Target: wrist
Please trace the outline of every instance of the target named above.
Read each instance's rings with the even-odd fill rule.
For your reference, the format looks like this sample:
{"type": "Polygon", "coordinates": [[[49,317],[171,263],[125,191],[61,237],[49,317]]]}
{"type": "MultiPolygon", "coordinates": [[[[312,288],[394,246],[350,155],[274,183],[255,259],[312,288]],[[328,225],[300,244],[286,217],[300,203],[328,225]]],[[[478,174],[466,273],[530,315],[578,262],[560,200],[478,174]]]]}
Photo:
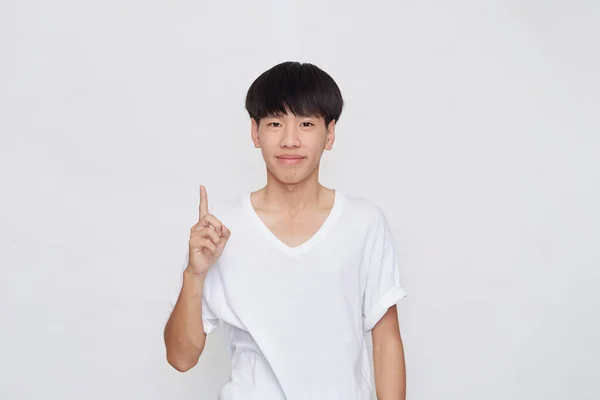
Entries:
{"type": "Polygon", "coordinates": [[[204,281],[206,277],[207,273],[207,270],[206,272],[198,273],[194,272],[191,266],[189,264],[184,270],[184,278],[188,278],[188,279],[204,281]]]}

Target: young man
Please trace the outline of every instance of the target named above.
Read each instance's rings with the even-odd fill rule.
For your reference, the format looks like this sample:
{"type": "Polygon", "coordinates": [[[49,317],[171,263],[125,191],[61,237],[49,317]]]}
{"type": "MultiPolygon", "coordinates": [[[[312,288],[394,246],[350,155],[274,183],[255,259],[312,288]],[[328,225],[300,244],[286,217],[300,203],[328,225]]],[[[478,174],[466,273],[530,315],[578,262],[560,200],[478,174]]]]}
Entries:
{"type": "Polygon", "coordinates": [[[287,62],[275,66],[258,77],[247,92],[246,107],[251,119],[251,137],[255,147],[260,148],[266,165],[267,183],[264,188],[231,201],[209,206],[205,187],[200,186],[200,220],[192,227],[181,289],[165,329],[167,361],[179,371],[187,371],[196,364],[204,348],[206,338],[222,320],[232,364],[232,375],[219,396],[223,400],[269,400],[372,399],[373,385],[367,352],[366,333],[372,331],[375,391],[379,400],[405,400],[405,369],[403,347],[398,324],[396,303],[407,294],[401,286],[391,230],[381,209],[371,201],[321,186],[318,179],[320,160],[324,150],[331,150],[335,139],[335,127],[342,111],[343,101],[338,86],[328,74],[313,65],[287,62]]]}

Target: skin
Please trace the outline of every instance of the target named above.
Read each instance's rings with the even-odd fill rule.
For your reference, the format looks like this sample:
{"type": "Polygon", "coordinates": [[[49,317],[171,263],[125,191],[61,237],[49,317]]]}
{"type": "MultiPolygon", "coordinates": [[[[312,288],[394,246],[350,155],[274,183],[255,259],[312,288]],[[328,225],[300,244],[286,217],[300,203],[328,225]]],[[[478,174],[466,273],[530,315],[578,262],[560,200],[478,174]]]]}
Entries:
{"type": "Polygon", "coordinates": [[[397,310],[396,304],[388,309],[386,313],[374,327],[372,330],[373,354],[374,373],[376,393],[379,400],[406,400],[406,370],[403,344],[400,333],[397,310]]]}

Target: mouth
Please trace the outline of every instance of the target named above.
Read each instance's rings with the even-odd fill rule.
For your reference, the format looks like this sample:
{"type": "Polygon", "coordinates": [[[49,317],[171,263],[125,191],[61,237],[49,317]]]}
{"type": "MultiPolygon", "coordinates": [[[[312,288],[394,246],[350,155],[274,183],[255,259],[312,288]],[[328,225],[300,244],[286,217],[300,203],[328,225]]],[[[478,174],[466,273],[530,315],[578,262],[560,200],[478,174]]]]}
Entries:
{"type": "Polygon", "coordinates": [[[287,165],[295,165],[300,163],[306,158],[296,155],[284,155],[276,157],[279,162],[284,164],[287,165]]]}

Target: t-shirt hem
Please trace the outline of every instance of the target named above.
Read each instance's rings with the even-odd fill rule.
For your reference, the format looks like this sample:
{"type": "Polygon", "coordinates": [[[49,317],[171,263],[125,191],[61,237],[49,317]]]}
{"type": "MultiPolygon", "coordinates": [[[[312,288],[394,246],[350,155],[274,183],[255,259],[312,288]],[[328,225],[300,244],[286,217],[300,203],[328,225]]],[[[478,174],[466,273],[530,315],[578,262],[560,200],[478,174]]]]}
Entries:
{"type": "Polygon", "coordinates": [[[209,320],[203,319],[203,321],[202,321],[205,334],[208,335],[214,332],[218,326],[219,324],[218,320],[209,320]]]}

